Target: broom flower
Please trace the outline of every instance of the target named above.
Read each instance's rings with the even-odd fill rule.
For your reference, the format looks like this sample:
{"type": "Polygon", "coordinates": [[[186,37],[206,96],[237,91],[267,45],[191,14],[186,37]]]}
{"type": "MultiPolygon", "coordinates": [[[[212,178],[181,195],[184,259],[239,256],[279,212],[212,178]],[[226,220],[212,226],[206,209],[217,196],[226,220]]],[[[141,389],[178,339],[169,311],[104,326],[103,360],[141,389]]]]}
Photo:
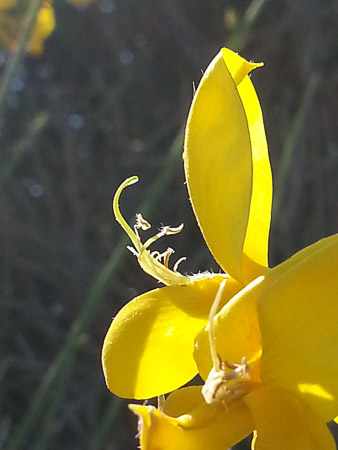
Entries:
{"type": "Polygon", "coordinates": [[[125,181],[118,190],[113,201],[113,207],[116,218],[133,242],[132,250],[144,270],[166,286],[146,293],[132,300],[117,314],[109,329],[104,342],[102,357],[105,379],[110,390],[121,397],[141,399],[157,396],[175,390],[193,378],[197,373],[197,367],[193,356],[194,340],[198,332],[207,325],[211,306],[222,281],[227,280],[222,302],[226,303],[252,280],[268,270],[267,254],[271,209],[272,187],[271,173],[262,115],[257,96],[249,76],[250,71],[263,64],[250,63],[228,49],[223,49],[215,58],[205,73],[194,98],[188,120],[185,139],[184,161],[187,182],[191,200],[196,217],[207,244],[223,270],[221,274],[206,273],[195,276],[187,276],[180,273],[177,264],[169,268],[170,249],[161,254],[149,248],[162,236],[180,232],[182,227],[165,227],[143,244],[140,237],[141,232],[150,228],[150,224],[139,214],[133,230],[125,221],[119,207],[120,195],[125,187],[137,181],[137,176],[125,181]]]}
{"type": "Polygon", "coordinates": [[[254,431],[253,447],[257,450],[274,449],[335,449],[335,444],[326,424],[336,417],[338,411],[337,314],[338,235],[333,235],[304,249],[283,263],[271,269],[267,265],[272,193],[272,180],[261,109],[249,75],[251,70],[262,65],[249,62],[227,49],[222,49],[205,72],[193,100],[186,129],[184,156],[185,173],[191,201],[200,228],[207,244],[223,272],[219,274],[184,275],[178,271],[178,262],[170,269],[171,248],[161,254],[149,248],[162,236],[180,232],[182,227],[165,227],[143,244],[140,235],[151,226],[140,214],[133,229],[125,222],[119,207],[120,195],[125,187],[136,182],[136,177],[126,180],[117,191],[113,203],[115,216],[134,244],[131,250],[137,258],[141,267],[165,286],[137,297],[122,308],[110,326],[103,345],[102,361],[107,385],[116,395],[138,399],[160,396],[159,406],[129,405],[139,417],[141,449],[146,450],[174,450],[178,448],[189,450],[222,450],[235,444],[254,431]],[[204,384],[178,389],[198,373],[204,384]],[[161,395],[173,391],[165,400],[161,395]]]}

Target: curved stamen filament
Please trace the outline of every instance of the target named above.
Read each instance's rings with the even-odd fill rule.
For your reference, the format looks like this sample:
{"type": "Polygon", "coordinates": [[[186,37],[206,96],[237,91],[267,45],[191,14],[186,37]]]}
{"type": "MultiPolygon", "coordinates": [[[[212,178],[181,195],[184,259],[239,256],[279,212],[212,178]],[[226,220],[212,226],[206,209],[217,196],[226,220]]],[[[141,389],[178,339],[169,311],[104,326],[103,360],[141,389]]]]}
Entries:
{"type": "Polygon", "coordinates": [[[120,185],[115,194],[113,200],[112,204],[113,210],[115,217],[119,224],[120,224],[131,240],[136,250],[140,251],[140,242],[136,235],[128,224],[123,217],[120,211],[119,204],[119,199],[122,192],[126,187],[131,185],[139,181],[138,176],[134,176],[127,179],[120,185]]]}
{"type": "MultiPolygon", "coordinates": [[[[183,228],[183,223],[178,227],[165,226],[154,236],[148,239],[144,244],[141,242],[138,230],[147,230],[152,226],[138,213],[136,216],[136,224],[133,231],[122,215],[119,206],[119,199],[124,188],[137,182],[139,178],[135,176],[129,178],[122,183],[117,190],[113,200],[113,211],[116,219],[132,241],[134,247],[127,247],[133,254],[137,256],[140,265],[145,272],[167,285],[182,284],[186,284],[190,281],[189,277],[183,275],[176,271],[178,264],[176,263],[173,270],[169,269],[168,265],[170,256],[174,251],[169,248],[162,254],[156,251],[151,253],[147,250],[149,246],[162,237],[166,235],[175,234],[179,233],[183,228]]],[[[182,258],[178,261],[182,262],[182,258]]]]}

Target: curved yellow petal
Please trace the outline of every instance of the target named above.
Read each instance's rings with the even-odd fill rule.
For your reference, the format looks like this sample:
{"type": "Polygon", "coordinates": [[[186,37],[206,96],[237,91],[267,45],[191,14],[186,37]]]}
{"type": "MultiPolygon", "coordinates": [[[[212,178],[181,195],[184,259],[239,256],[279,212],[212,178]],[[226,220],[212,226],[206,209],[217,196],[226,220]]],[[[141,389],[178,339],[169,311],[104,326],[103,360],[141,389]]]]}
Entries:
{"type": "Polygon", "coordinates": [[[215,258],[224,270],[238,280],[246,282],[261,274],[267,264],[267,245],[270,220],[271,196],[271,176],[262,117],[257,97],[248,75],[251,70],[260,65],[250,63],[229,50],[223,49],[213,60],[204,74],[194,98],[188,119],[186,132],[184,157],[186,177],[193,208],[205,239],[215,258]]]}
{"type": "MultiPolygon", "coordinates": [[[[234,445],[248,435],[253,430],[253,424],[249,408],[241,401],[230,406],[227,410],[223,407],[213,407],[206,404],[202,398],[199,407],[191,411],[187,414],[177,418],[171,417],[150,406],[132,405],[129,406],[132,411],[139,415],[139,425],[141,449],[146,450],[223,450],[234,445]]],[[[176,400],[181,404],[183,403],[179,399],[182,389],[175,393],[176,400]]]]}
{"type": "MultiPolygon", "coordinates": [[[[263,269],[258,266],[268,267],[268,246],[271,216],[272,192],[272,177],[266,138],[265,133],[262,113],[258,98],[253,85],[249,76],[245,76],[237,86],[238,91],[244,108],[249,129],[251,146],[253,171],[252,192],[250,207],[249,219],[244,242],[242,266],[247,279],[252,279],[261,274],[263,269]]],[[[245,60],[228,49],[222,49],[222,55],[231,74],[235,79],[237,73],[248,64],[245,60]]]]}
{"type": "Polygon", "coordinates": [[[286,391],[270,388],[264,388],[252,392],[243,399],[250,409],[253,417],[256,434],[253,447],[256,450],[332,450],[336,449],[334,440],[325,423],[317,416],[308,407],[303,405],[296,397],[286,391]]]}
{"type": "MultiPolygon", "coordinates": [[[[259,277],[242,290],[227,303],[214,318],[214,322],[215,344],[217,352],[223,361],[227,361],[233,363],[240,364],[244,356],[250,368],[250,376],[254,381],[258,381],[259,377],[261,349],[261,339],[256,304],[257,299],[264,277],[259,277]]],[[[208,336],[209,326],[208,326],[200,332],[196,339],[194,356],[201,376],[205,381],[212,367],[212,363],[208,336]]]]}
{"type": "Polygon", "coordinates": [[[258,302],[258,309],[263,349],[261,373],[263,382],[282,387],[298,395],[327,422],[336,416],[338,408],[338,328],[337,324],[338,310],[338,235],[333,235],[308,247],[269,272],[263,285],[258,302]]]}
{"type": "MultiPolygon", "coordinates": [[[[153,397],[177,389],[195,376],[197,369],[193,357],[194,337],[207,322],[209,311],[221,282],[225,276],[215,275],[194,281],[186,285],[170,286],[148,292],[136,298],[127,304],[118,314],[112,323],[106,336],[103,347],[102,360],[104,372],[107,384],[110,390],[121,397],[141,399],[153,397]]],[[[239,283],[229,278],[223,300],[223,304],[240,289],[239,283]]]]}
{"type": "Polygon", "coordinates": [[[178,417],[187,414],[205,404],[205,401],[201,391],[202,386],[187,386],[189,387],[182,388],[172,392],[165,401],[162,412],[171,417],[177,418],[178,417]]]}

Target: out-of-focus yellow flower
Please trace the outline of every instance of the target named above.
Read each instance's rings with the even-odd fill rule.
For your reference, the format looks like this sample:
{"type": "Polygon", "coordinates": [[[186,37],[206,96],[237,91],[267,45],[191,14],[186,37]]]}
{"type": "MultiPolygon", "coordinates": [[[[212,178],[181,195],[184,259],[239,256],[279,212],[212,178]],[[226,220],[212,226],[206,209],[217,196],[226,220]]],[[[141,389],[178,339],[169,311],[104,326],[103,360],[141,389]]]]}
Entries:
{"type": "MultiPolygon", "coordinates": [[[[28,46],[28,51],[35,56],[40,56],[44,49],[44,43],[53,31],[55,27],[55,20],[54,11],[52,5],[52,0],[45,0],[37,16],[36,20],[28,46]]],[[[14,51],[16,46],[18,31],[21,24],[21,18],[19,18],[6,11],[11,9],[16,6],[17,2],[16,0],[0,0],[0,11],[0,39],[5,46],[14,51]]]]}
{"type": "MultiPolygon", "coordinates": [[[[180,389],[169,395],[160,411],[151,406],[131,405],[131,409],[140,416],[141,450],[223,450],[236,444],[254,430],[254,438],[252,446],[255,450],[334,450],[336,446],[326,424],[337,416],[338,409],[338,364],[336,355],[338,351],[338,297],[338,236],[334,235],[309,246],[285,262],[255,280],[231,299],[216,316],[211,318],[208,328],[202,331],[196,340],[195,358],[205,385],[180,389]]],[[[222,287],[217,294],[222,295],[222,287]]]]}
{"type": "Polygon", "coordinates": [[[196,375],[197,369],[193,356],[194,340],[198,332],[207,325],[210,308],[222,281],[227,280],[221,303],[221,307],[250,282],[267,271],[267,255],[271,208],[272,182],[262,115],[257,96],[248,74],[253,69],[262,64],[251,64],[228,49],[222,49],[206,71],[195,96],[189,116],[186,132],[184,158],[186,177],[192,203],[198,222],[208,246],[225,273],[217,274],[204,273],[197,276],[186,276],[178,272],[177,264],[170,270],[168,266],[171,248],[162,254],[149,251],[149,247],[161,236],[179,232],[181,228],[164,227],[159,233],[142,244],[139,235],[139,230],[146,230],[151,226],[139,215],[133,232],[121,215],[118,204],[120,195],[125,186],[137,181],[136,177],[127,180],[117,191],[114,201],[114,211],[117,219],[132,240],[135,253],[143,270],[168,286],[144,294],[129,302],[114,319],[105,339],[102,358],[106,382],[111,391],[122,397],[142,399],[164,394],[180,387],[196,375]]]}
{"type": "Polygon", "coordinates": [[[36,23],[33,30],[28,49],[30,53],[36,56],[40,56],[43,52],[44,48],[44,42],[50,35],[53,31],[55,27],[55,18],[54,11],[52,5],[52,1],[45,1],[37,16],[36,23]]]}

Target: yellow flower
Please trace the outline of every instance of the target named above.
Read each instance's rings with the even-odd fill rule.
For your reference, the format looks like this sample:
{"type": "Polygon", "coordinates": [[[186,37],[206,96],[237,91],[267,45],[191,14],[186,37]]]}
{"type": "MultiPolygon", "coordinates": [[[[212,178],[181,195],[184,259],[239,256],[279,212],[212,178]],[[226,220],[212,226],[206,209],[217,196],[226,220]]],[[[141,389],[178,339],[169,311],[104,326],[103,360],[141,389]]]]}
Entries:
{"type": "Polygon", "coordinates": [[[194,340],[199,331],[207,325],[209,312],[221,283],[226,280],[220,307],[257,277],[263,275],[268,269],[267,255],[271,208],[272,188],[271,173],[261,110],[255,91],[248,74],[253,69],[261,65],[250,63],[229,50],[223,49],[214,59],[205,73],[193,101],[186,130],[184,160],[187,183],[194,211],[205,240],[224,273],[220,274],[201,274],[197,276],[185,276],[177,271],[177,264],[170,270],[168,266],[171,248],[162,254],[149,251],[149,247],[163,235],[178,233],[182,228],[164,227],[159,233],[142,244],[139,235],[139,230],[147,230],[150,224],[138,214],[134,232],[122,217],[118,205],[122,189],[138,180],[135,176],[121,185],[115,196],[113,204],[116,217],[133,242],[135,253],[142,268],[167,286],[146,293],[129,302],[116,316],[105,338],[102,356],[105,379],[110,390],[121,397],[141,399],[153,397],[175,390],[193,378],[197,373],[197,367],[193,356],[194,340]]]}
{"type": "MultiPolygon", "coordinates": [[[[160,411],[151,406],[131,405],[131,409],[140,416],[141,450],[223,450],[234,445],[254,430],[253,449],[258,450],[332,450],[337,448],[326,424],[338,414],[338,368],[337,355],[338,329],[337,325],[338,309],[337,293],[338,289],[338,234],[309,246],[285,262],[255,280],[230,300],[210,322],[209,327],[201,332],[196,341],[195,356],[201,376],[205,381],[204,386],[183,388],[169,395],[160,411]]],[[[221,287],[215,299],[223,293],[221,287]]]]}
{"type": "MultiPolygon", "coordinates": [[[[36,20],[28,46],[28,51],[35,56],[40,56],[43,51],[45,41],[53,31],[55,27],[55,20],[54,11],[52,5],[52,0],[45,0],[38,13],[36,20]]],[[[17,17],[4,11],[11,9],[17,5],[17,0],[5,0],[0,2],[0,14],[0,39],[5,46],[14,51],[16,46],[18,31],[21,24],[17,17]]]]}
{"type": "Polygon", "coordinates": [[[113,392],[123,397],[146,398],[173,391],[188,381],[198,372],[204,381],[203,386],[193,386],[172,392],[165,401],[159,401],[159,409],[149,406],[131,405],[131,409],[140,416],[140,440],[142,450],[223,450],[235,444],[254,431],[253,447],[257,450],[284,449],[328,450],[336,447],[326,424],[338,414],[337,318],[338,314],[338,234],[324,239],[306,248],[275,268],[268,270],[267,253],[272,191],[270,168],[260,107],[248,73],[258,65],[249,63],[229,50],[223,49],[210,64],[195,95],[188,120],[185,142],[184,161],[187,181],[192,204],[201,230],[210,249],[225,273],[185,276],[168,266],[171,249],[161,255],[148,249],[162,235],[178,233],[182,228],[165,227],[142,245],[138,231],[150,229],[150,224],[138,214],[134,232],[122,217],[118,206],[122,189],[138,180],[135,176],[121,185],[115,196],[113,205],[116,217],[133,242],[133,250],[142,268],[167,286],[141,295],[126,305],[115,318],[105,338],[102,360],[107,384],[113,392]]]}
{"type": "Polygon", "coordinates": [[[44,2],[37,16],[36,22],[29,43],[28,50],[31,54],[35,56],[39,56],[43,53],[45,40],[48,38],[53,31],[55,27],[55,20],[54,11],[52,5],[52,0],[44,1],[44,2]]]}
{"type": "Polygon", "coordinates": [[[254,430],[253,448],[257,450],[281,449],[335,449],[335,443],[326,426],[338,413],[337,315],[338,236],[334,235],[308,247],[273,269],[267,270],[267,250],[272,190],[270,169],[260,107],[248,74],[256,65],[250,63],[224,48],[212,62],[203,77],[193,102],[187,125],[184,158],[187,181],[193,207],[199,224],[208,246],[226,274],[205,274],[188,277],[168,267],[171,249],[161,255],[148,249],[162,235],[178,233],[182,228],[165,227],[142,245],[138,230],[147,230],[151,225],[138,214],[134,232],[121,216],[118,201],[124,187],[138,180],[135,176],[122,184],[114,199],[115,216],[131,239],[141,267],[167,286],[137,297],[123,308],[112,323],[105,340],[103,351],[103,363],[107,384],[112,391],[123,397],[145,398],[169,392],[182,385],[198,372],[204,381],[204,385],[180,389],[172,393],[158,409],[151,406],[131,405],[131,409],[140,416],[140,440],[142,450],[188,450],[223,449],[234,445],[254,430]]]}

